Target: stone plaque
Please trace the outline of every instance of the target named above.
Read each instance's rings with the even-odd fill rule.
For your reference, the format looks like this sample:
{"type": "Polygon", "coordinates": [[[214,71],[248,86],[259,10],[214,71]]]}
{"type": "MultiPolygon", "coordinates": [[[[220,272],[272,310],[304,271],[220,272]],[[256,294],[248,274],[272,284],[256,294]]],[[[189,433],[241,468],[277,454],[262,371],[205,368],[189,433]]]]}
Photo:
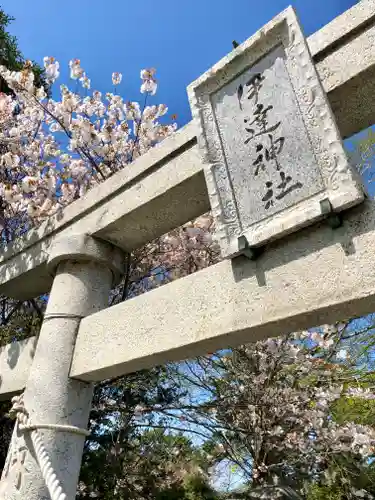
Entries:
{"type": "Polygon", "coordinates": [[[317,74],[305,40],[293,9],[289,7],[256,34],[245,42],[187,88],[194,118],[198,125],[198,141],[205,165],[205,173],[212,210],[215,218],[223,256],[232,257],[242,252],[244,240],[249,247],[257,247],[314,222],[330,213],[341,211],[361,202],[364,196],[360,181],[348,162],[333,115],[317,74]]]}

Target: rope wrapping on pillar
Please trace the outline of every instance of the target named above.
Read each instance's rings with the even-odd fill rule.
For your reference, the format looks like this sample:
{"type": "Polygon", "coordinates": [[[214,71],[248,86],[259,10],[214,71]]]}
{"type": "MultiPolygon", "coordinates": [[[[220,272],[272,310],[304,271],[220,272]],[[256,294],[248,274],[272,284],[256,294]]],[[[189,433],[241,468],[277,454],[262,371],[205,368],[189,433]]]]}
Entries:
{"type": "Polygon", "coordinates": [[[12,398],[13,405],[10,411],[10,415],[16,417],[16,424],[20,431],[26,431],[30,432],[30,437],[33,444],[39,466],[48,491],[52,500],[67,500],[67,497],[63,490],[59,480],[54,470],[48,453],[44,445],[38,429],[44,429],[79,434],[87,437],[90,433],[85,429],[69,425],[31,423],[28,413],[24,405],[23,394],[20,395],[12,398]]]}

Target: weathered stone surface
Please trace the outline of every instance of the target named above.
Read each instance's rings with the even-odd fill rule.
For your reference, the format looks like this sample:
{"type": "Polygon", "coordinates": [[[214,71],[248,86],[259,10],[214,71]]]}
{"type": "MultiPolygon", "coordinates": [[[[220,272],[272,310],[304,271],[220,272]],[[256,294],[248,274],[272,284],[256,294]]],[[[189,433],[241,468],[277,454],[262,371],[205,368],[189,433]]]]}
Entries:
{"type": "Polygon", "coordinates": [[[279,46],[256,64],[213,94],[211,99],[232,183],[240,218],[244,226],[249,226],[289,207],[323,190],[324,185],[297,102],[285,62],[285,50],[279,46]],[[260,83],[259,94],[254,94],[254,89],[246,85],[258,73],[264,78],[260,83]],[[291,178],[291,182],[286,184],[284,188],[277,190],[277,185],[281,183],[280,172],[286,172],[291,178]],[[262,201],[268,189],[264,186],[267,181],[273,182],[272,190],[275,195],[268,200],[262,201]],[[265,110],[270,109],[265,115],[253,115],[257,108],[256,102],[265,110]],[[239,101],[237,93],[239,87],[245,93],[239,101]],[[265,119],[264,126],[256,121],[265,119]]]}
{"type": "Polygon", "coordinates": [[[36,344],[36,338],[34,337],[21,341],[12,343],[0,348],[0,400],[7,400],[14,396],[17,393],[22,391],[25,387],[34,356],[36,344]]]}
{"type": "MultiPolygon", "coordinates": [[[[61,218],[53,217],[38,230],[32,231],[14,245],[10,246],[0,257],[0,280],[2,293],[21,299],[33,297],[50,289],[52,280],[46,266],[49,246],[55,235],[59,233],[72,234],[83,231],[117,243],[125,250],[131,250],[196,216],[210,209],[202,165],[196,143],[195,125],[191,123],[150,153],[140,158],[130,167],[119,173],[64,210],[61,218]],[[80,216],[80,226],[76,227],[80,216]]],[[[355,133],[375,122],[375,53],[373,49],[375,38],[374,13],[375,15],[375,0],[363,0],[309,38],[308,43],[321,80],[335,115],[342,138],[355,133]]]]}
{"type": "Polygon", "coordinates": [[[375,268],[373,264],[375,243],[375,202],[367,202],[346,214],[343,226],[335,231],[322,223],[317,227],[311,227],[272,244],[256,262],[239,257],[232,261],[225,261],[84,319],[80,325],[70,376],[89,381],[99,381],[170,361],[184,359],[222,348],[311,327],[373,312],[375,301],[375,268]]]}
{"type": "Polygon", "coordinates": [[[93,238],[87,234],[70,235],[64,238],[57,237],[51,246],[48,261],[48,271],[54,276],[60,264],[67,260],[78,262],[90,262],[107,267],[111,271],[113,279],[112,286],[118,283],[122,277],[124,272],[124,253],[116,247],[110,244],[105,244],[101,241],[93,238]]]}
{"type": "MultiPolygon", "coordinates": [[[[32,423],[70,425],[85,429],[87,426],[93,389],[92,385],[69,378],[69,374],[76,336],[81,318],[96,312],[108,305],[108,296],[114,281],[113,270],[121,260],[116,254],[120,252],[107,243],[95,241],[86,235],[76,235],[74,239],[56,241],[52,249],[49,271],[56,273],[50,295],[34,358],[28,378],[24,395],[24,404],[32,423]]],[[[50,498],[35,453],[35,447],[32,442],[30,432],[21,432],[16,426],[13,435],[1,481],[0,494],[2,500],[14,500],[18,499],[37,500],[50,498]]],[[[85,436],[67,431],[39,430],[52,467],[68,500],[73,500],[75,496],[85,436]]]]}
{"type": "Polygon", "coordinates": [[[375,0],[362,0],[350,9],[346,11],[320,30],[309,37],[308,42],[310,50],[317,65],[318,72],[325,90],[328,94],[330,103],[340,130],[341,136],[345,138],[375,123],[373,97],[375,90],[374,46],[375,40],[375,0]]]}
{"type": "Polygon", "coordinates": [[[348,162],[336,124],[294,11],[291,6],[216,64],[187,88],[194,119],[199,126],[198,142],[205,166],[204,170],[221,250],[224,257],[232,258],[241,252],[238,237],[245,238],[250,247],[260,246],[315,222],[323,217],[322,202],[330,210],[338,212],[362,202],[364,197],[358,178],[348,162]]]}
{"type": "Polygon", "coordinates": [[[365,29],[374,24],[375,8],[375,0],[361,0],[352,7],[348,9],[334,19],[329,23],[311,35],[308,39],[309,48],[312,55],[316,57],[319,61],[323,60],[328,52],[334,53],[338,45],[342,46],[349,43],[359,32],[367,30],[365,29]]]}

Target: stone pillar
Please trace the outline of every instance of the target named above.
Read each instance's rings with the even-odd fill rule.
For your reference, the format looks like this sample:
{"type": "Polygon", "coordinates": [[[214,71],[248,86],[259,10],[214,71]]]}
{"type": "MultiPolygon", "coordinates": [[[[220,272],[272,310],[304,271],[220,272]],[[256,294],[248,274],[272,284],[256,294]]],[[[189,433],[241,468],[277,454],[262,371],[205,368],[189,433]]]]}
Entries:
{"type": "MultiPolygon", "coordinates": [[[[93,385],[69,378],[70,367],[78,328],[82,318],[107,307],[111,287],[121,274],[124,259],[121,251],[108,244],[95,239],[87,235],[80,235],[58,240],[52,245],[48,266],[55,275],[30,374],[24,395],[24,404],[32,423],[73,425],[85,429],[87,426],[93,391],[93,385]]],[[[51,500],[36,461],[35,451],[30,438],[30,431],[21,432],[15,428],[3,473],[0,490],[0,500],[51,500]]],[[[39,430],[44,445],[67,500],[73,500],[76,496],[76,491],[85,437],[74,433],[49,430],[39,430]]]]}

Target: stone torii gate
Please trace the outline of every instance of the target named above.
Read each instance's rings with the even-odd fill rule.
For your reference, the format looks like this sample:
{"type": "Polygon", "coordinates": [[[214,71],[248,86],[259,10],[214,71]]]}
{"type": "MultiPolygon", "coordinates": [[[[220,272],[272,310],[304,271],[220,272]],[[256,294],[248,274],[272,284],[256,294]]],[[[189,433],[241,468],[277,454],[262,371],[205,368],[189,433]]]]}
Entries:
{"type": "Polygon", "coordinates": [[[375,0],[364,0],[307,39],[308,51],[292,9],[287,9],[188,88],[194,121],[74,203],[5,249],[0,257],[0,293],[23,301],[49,291],[49,300],[38,342],[33,338],[6,346],[0,350],[0,397],[5,400],[26,389],[17,407],[21,422],[16,426],[0,485],[0,500],[72,500],[75,495],[94,382],[218,349],[373,312],[375,300],[375,203],[364,198],[360,185],[347,163],[326,97],[326,93],[342,138],[375,123],[375,52],[375,0]],[[212,208],[219,229],[220,243],[225,261],[106,310],[110,288],[120,278],[125,254],[212,208]],[[278,178],[262,178],[268,160],[278,178]],[[264,163],[257,175],[249,168],[264,163]],[[271,141],[268,145],[253,140],[261,137],[271,141]]]}

